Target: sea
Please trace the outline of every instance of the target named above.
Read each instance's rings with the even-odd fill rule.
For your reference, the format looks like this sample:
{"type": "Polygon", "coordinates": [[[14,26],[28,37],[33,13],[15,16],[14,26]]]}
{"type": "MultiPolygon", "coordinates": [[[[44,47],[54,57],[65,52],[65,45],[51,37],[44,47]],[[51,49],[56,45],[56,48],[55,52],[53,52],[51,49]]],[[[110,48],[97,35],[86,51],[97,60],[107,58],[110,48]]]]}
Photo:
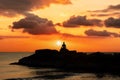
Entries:
{"type": "Polygon", "coordinates": [[[52,68],[41,68],[29,67],[17,65],[10,65],[10,63],[17,62],[20,58],[34,54],[33,52],[0,52],[0,80],[120,80],[120,76],[116,75],[106,74],[101,74],[87,73],[83,73],[71,72],[67,72],[52,68]]]}

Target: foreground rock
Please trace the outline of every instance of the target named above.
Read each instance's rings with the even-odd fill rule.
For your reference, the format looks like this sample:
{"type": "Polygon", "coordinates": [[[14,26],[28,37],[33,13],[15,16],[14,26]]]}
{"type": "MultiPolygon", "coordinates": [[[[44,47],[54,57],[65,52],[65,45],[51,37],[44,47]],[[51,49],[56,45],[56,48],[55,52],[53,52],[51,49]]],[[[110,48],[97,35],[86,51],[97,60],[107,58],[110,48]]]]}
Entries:
{"type": "Polygon", "coordinates": [[[27,57],[25,57],[21,59],[16,63],[13,64],[17,64],[22,65],[33,67],[42,67],[57,68],[62,69],[68,71],[86,72],[90,72],[103,73],[115,73],[119,74],[120,72],[120,54],[118,53],[110,54],[106,54],[98,52],[90,54],[82,53],[83,52],[79,53],[81,52],[71,51],[67,50],[65,45],[63,45],[60,51],[54,50],[45,49],[41,50],[37,50],[34,52],[36,53],[27,57]]]}

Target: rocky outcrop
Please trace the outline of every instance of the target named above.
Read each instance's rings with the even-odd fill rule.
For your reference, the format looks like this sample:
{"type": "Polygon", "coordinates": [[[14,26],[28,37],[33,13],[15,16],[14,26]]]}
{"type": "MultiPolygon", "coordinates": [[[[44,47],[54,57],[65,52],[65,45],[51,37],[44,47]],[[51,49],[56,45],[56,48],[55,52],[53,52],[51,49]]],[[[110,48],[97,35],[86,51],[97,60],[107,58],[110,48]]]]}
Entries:
{"type": "Polygon", "coordinates": [[[34,52],[36,53],[27,57],[25,57],[19,60],[16,64],[28,66],[35,67],[46,67],[57,68],[65,70],[75,71],[84,72],[99,72],[116,73],[120,73],[120,54],[116,53],[112,54],[106,54],[98,52],[90,54],[84,53],[81,52],[81,53],[74,51],[60,52],[56,50],[45,49],[41,50],[37,50],[34,52]]]}

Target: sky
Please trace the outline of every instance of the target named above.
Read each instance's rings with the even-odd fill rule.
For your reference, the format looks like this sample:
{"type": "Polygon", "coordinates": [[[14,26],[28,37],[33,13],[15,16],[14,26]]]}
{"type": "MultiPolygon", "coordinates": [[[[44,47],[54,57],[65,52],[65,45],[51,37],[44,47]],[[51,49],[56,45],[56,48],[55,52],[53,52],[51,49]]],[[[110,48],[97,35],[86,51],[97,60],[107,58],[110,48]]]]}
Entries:
{"type": "Polygon", "coordinates": [[[94,52],[98,51],[105,52],[120,52],[120,4],[120,0],[91,0],[87,1],[83,0],[0,0],[0,52],[33,52],[37,49],[55,49],[59,50],[61,46],[62,42],[65,42],[69,50],[75,50],[83,52],[94,52]]]}

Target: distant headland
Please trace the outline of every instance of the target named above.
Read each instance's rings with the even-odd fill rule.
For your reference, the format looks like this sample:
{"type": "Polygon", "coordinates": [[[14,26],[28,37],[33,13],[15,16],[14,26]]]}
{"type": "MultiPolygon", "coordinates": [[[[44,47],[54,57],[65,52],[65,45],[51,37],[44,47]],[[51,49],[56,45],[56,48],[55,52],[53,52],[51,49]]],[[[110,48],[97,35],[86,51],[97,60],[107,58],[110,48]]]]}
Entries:
{"type": "Polygon", "coordinates": [[[57,50],[44,49],[38,50],[35,51],[35,54],[25,57],[21,59],[17,62],[16,63],[12,63],[10,64],[15,64],[27,66],[34,67],[39,67],[54,68],[63,69],[61,70],[70,71],[85,72],[102,73],[111,73],[120,74],[120,55],[119,53],[105,54],[100,52],[96,52],[89,54],[81,52],[78,52],[74,50],[75,51],[69,51],[66,46],[65,42],[63,42],[61,49],[59,51],[57,50]]]}

